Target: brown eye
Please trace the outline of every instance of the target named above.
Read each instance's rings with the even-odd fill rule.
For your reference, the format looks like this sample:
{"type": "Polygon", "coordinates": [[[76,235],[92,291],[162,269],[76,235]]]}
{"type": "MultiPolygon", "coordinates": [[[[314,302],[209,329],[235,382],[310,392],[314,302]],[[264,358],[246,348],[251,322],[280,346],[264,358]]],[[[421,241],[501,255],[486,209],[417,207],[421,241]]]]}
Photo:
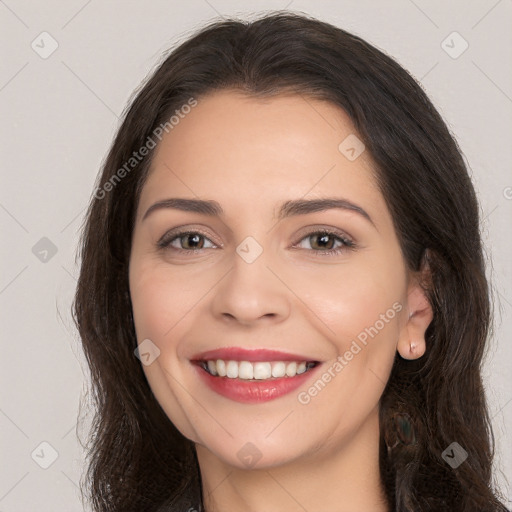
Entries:
{"type": "Polygon", "coordinates": [[[201,249],[204,244],[204,237],[201,235],[196,233],[194,234],[186,234],[178,238],[181,242],[184,249],[201,249]]]}
{"type": "Polygon", "coordinates": [[[215,246],[206,236],[199,232],[193,231],[187,231],[183,232],[173,232],[165,234],[157,243],[157,247],[161,249],[167,249],[175,251],[191,252],[211,247],[205,247],[205,241],[215,246]]]}
{"type": "Polygon", "coordinates": [[[307,240],[310,247],[300,247],[302,248],[309,249],[316,255],[337,255],[349,249],[354,249],[356,244],[341,233],[320,230],[311,232],[304,237],[299,242],[299,246],[303,241],[307,240]],[[334,244],[338,244],[337,248],[334,244]]]}
{"type": "Polygon", "coordinates": [[[313,247],[311,248],[325,249],[329,250],[332,249],[335,242],[335,238],[333,235],[326,233],[322,233],[320,234],[314,234],[309,236],[310,240],[314,240],[315,242],[309,244],[313,247]],[[319,247],[314,247],[316,245],[319,247]]]}

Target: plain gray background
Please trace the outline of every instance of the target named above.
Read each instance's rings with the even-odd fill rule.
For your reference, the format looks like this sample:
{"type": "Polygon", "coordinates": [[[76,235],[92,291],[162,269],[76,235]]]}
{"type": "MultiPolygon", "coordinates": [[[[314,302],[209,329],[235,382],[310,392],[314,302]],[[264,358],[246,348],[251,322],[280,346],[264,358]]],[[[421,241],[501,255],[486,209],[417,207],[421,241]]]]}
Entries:
{"type": "Polygon", "coordinates": [[[0,419],[2,460],[0,483],[0,512],[83,511],[77,486],[85,466],[84,455],[75,433],[80,395],[88,388],[87,369],[69,312],[78,270],[74,260],[80,225],[99,169],[118,125],[118,119],[133,91],[160,59],[161,53],[213,18],[284,9],[308,13],[357,34],[392,56],[419,80],[456,137],[470,167],[482,206],[484,239],[489,257],[489,273],[495,288],[496,328],[484,369],[485,380],[497,444],[497,477],[511,505],[512,493],[508,480],[512,475],[512,289],[511,285],[512,153],[512,0],[446,1],[397,0],[382,2],[365,0],[333,1],[269,0],[258,2],[220,0],[160,1],[149,2],[84,0],[35,2],[27,0],[0,0],[0,41],[2,52],[0,79],[2,185],[0,199],[1,252],[0,301],[2,339],[0,419]]]}

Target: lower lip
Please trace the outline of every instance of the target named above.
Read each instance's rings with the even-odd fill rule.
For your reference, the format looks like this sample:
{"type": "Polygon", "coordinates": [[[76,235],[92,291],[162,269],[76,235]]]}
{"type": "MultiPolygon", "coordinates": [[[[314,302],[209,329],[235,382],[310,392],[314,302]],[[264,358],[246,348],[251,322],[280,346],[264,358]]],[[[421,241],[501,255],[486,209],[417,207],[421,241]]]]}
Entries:
{"type": "Polygon", "coordinates": [[[194,365],[200,376],[209,387],[215,392],[229,399],[243,403],[261,403],[276,399],[292,392],[298,388],[307,381],[315,371],[319,368],[320,364],[303,373],[294,377],[287,377],[256,381],[247,381],[225,377],[214,376],[210,374],[200,366],[194,365]]]}

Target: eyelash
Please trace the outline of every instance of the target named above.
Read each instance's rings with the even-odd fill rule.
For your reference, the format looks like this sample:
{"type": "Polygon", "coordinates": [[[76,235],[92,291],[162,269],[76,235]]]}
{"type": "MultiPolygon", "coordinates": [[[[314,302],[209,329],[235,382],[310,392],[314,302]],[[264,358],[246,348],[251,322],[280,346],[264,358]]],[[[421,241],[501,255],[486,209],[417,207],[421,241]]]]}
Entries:
{"type": "MultiPolygon", "coordinates": [[[[335,249],[322,250],[306,249],[307,251],[312,252],[317,256],[336,256],[347,250],[354,250],[356,246],[355,242],[339,232],[323,228],[306,233],[303,237],[296,242],[294,246],[306,239],[314,235],[330,235],[342,243],[342,247],[335,249]]],[[[157,244],[158,249],[163,250],[169,250],[180,253],[198,253],[203,249],[185,249],[170,247],[170,244],[176,240],[188,235],[199,235],[211,242],[207,235],[199,231],[191,231],[172,232],[164,234],[157,244]]]]}

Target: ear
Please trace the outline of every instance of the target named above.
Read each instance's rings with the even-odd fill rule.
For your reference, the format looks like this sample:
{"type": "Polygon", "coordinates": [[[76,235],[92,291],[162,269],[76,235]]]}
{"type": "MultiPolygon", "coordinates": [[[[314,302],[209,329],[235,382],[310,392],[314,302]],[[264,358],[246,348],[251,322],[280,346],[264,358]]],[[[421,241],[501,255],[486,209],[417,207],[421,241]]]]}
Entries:
{"type": "Polygon", "coordinates": [[[407,316],[405,325],[401,330],[397,346],[397,350],[402,358],[410,360],[419,358],[425,353],[426,349],[425,333],[433,318],[433,311],[426,294],[416,278],[409,286],[406,312],[407,316]]]}

